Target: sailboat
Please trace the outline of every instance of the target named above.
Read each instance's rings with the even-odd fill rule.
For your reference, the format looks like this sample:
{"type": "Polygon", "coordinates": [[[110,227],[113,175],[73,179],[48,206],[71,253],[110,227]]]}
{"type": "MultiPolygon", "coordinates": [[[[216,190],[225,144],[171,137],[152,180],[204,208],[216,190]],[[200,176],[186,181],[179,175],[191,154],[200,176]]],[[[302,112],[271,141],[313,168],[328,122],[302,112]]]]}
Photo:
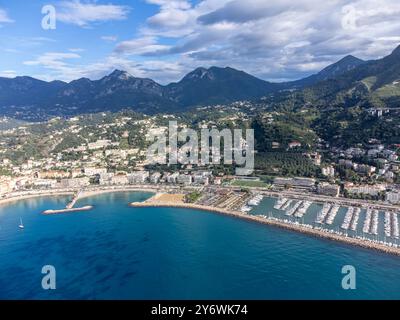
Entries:
{"type": "Polygon", "coordinates": [[[22,218],[20,218],[20,222],[19,227],[20,229],[24,229],[24,224],[23,226],[22,218]]]}

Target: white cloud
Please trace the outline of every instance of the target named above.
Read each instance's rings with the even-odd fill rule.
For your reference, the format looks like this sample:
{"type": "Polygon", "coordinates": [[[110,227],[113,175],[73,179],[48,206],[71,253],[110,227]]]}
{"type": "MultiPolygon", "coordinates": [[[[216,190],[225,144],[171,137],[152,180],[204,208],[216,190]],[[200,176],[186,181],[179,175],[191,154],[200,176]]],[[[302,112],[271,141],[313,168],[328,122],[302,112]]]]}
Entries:
{"type": "Polygon", "coordinates": [[[68,60],[73,59],[78,59],[82,57],[76,53],[68,52],[48,52],[32,60],[22,62],[24,65],[29,66],[35,67],[39,66],[48,70],[48,74],[46,76],[46,80],[55,80],[53,79],[62,80],[73,80],[76,75],[76,71],[74,71],[74,67],[68,63],[68,60]]]}
{"type": "Polygon", "coordinates": [[[0,77],[11,78],[13,78],[17,76],[17,72],[13,70],[2,70],[4,71],[0,71],[0,77]]]}
{"type": "MultiPolygon", "coordinates": [[[[117,43],[112,54],[98,62],[83,65],[70,63],[78,61],[76,57],[50,54],[26,63],[33,65],[41,65],[52,71],[47,76],[53,79],[71,80],[81,77],[97,78],[102,76],[116,68],[125,70],[138,77],[149,77],[164,83],[178,80],[186,73],[199,66],[230,66],[253,74],[268,80],[279,81],[297,79],[318,71],[346,55],[351,54],[364,59],[374,59],[388,54],[400,43],[400,2],[396,0],[381,0],[377,6],[376,0],[331,0],[327,1],[305,0],[204,0],[194,4],[186,0],[145,0],[147,3],[158,7],[158,11],[145,22],[131,39],[117,43]]],[[[127,18],[128,8],[109,4],[101,5],[94,1],[84,2],[76,1],[63,2],[64,21],[82,26],[87,26],[96,22],[127,18]]],[[[112,35],[106,35],[100,38],[105,41],[116,42],[117,38],[112,35]]]]}
{"type": "Polygon", "coordinates": [[[129,7],[125,6],[109,4],[97,4],[95,1],[81,2],[81,0],[73,0],[69,1],[64,1],[60,3],[57,12],[57,19],[65,23],[74,24],[83,27],[85,27],[93,23],[103,22],[117,20],[122,20],[126,19],[130,10],[129,7]]]}
{"type": "Polygon", "coordinates": [[[87,51],[86,50],[82,48],[71,48],[67,50],[74,53],[79,53],[87,51]]]}
{"type": "Polygon", "coordinates": [[[111,42],[115,42],[119,39],[118,38],[117,36],[102,36],[101,39],[105,41],[111,42]]]}
{"type": "Polygon", "coordinates": [[[145,0],[149,3],[159,6],[159,11],[149,18],[137,37],[118,44],[115,52],[148,56],[158,56],[159,60],[176,58],[180,60],[181,69],[186,72],[198,66],[231,66],[271,80],[296,79],[318,71],[329,64],[337,61],[347,54],[352,54],[364,59],[371,59],[387,55],[399,44],[400,24],[400,4],[398,0],[380,0],[378,6],[375,0],[333,0],[327,1],[305,0],[245,0],[203,0],[196,5],[184,0],[145,0]],[[163,41],[165,37],[177,39],[174,44],[165,46],[163,41]],[[152,40],[141,51],[139,43],[148,37],[152,40]]]}
{"type": "Polygon", "coordinates": [[[170,46],[158,44],[156,37],[146,36],[145,37],[133,39],[133,40],[124,41],[118,44],[115,50],[118,53],[122,53],[132,55],[143,55],[151,53],[155,54],[159,52],[164,52],[170,48],[170,46]]]}
{"type": "Polygon", "coordinates": [[[0,23],[11,23],[15,21],[10,18],[5,10],[0,8],[0,23]]]}

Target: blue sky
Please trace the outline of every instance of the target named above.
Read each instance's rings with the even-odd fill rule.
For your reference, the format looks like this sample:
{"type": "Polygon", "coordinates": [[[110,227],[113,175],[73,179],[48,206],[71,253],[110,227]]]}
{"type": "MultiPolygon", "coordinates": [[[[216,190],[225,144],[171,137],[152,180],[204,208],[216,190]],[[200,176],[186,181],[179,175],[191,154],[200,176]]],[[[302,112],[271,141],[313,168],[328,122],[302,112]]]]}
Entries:
{"type": "Polygon", "coordinates": [[[46,80],[58,79],[68,81],[82,77],[97,79],[117,68],[125,70],[135,76],[152,78],[161,83],[176,81],[198,66],[229,66],[246,71],[266,80],[279,81],[299,78],[313,73],[349,54],[365,59],[379,58],[390,53],[400,42],[400,5],[398,0],[381,0],[378,7],[375,0],[331,0],[327,1],[305,0],[196,0],[105,0],[29,0],[0,0],[0,76],[14,77],[20,75],[28,75],[46,80]],[[43,15],[42,6],[51,4],[56,10],[56,30],[44,30],[41,25],[43,15]]]}

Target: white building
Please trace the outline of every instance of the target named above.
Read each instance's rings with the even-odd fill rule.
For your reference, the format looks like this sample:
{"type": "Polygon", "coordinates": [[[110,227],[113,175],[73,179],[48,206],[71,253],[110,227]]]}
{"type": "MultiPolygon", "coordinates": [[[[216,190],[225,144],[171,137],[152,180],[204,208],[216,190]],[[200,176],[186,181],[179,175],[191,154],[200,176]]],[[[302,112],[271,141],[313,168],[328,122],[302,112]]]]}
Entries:
{"type": "Polygon", "coordinates": [[[41,188],[46,189],[51,188],[55,188],[57,184],[57,180],[53,179],[35,179],[32,181],[32,185],[37,188],[41,188]]]}
{"type": "Polygon", "coordinates": [[[149,172],[147,171],[138,171],[136,172],[135,172],[128,174],[128,180],[130,184],[143,183],[144,183],[148,180],[149,176],[149,172]]]}
{"type": "Polygon", "coordinates": [[[334,177],[335,175],[335,170],[333,166],[328,166],[323,168],[322,169],[322,174],[325,176],[330,177],[334,177]]]}
{"type": "Polygon", "coordinates": [[[100,174],[99,184],[102,185],[109,185],[111,184],[111,180],[114,175],[114,173],[102,173],[104,174],[100,174]]]}
{"type": "Polygon", "coordinates": [[[178,183],[178,180],[177,180],[180,174],[178,173],[180,172],[175,172],[175,173],[168,175],[166,180],[167,180],[168,183],[174,183],[174,184],[178,183]]]}
{"type": "Polygon", "coordinates": [[[193,181],[195,184],[199,184],[208,185],[210,181],[210,180],[209,176],[205,176],[200,174],[194,174],[193,177],[193,181]]]}
{"type": "Polygon", "coordinates": [[[161,173],[157,172],[153,173],[150,177],[150,182],[155,184],[160,182],[161,177],[161,173]]]}
{"type": "Polygon", "coordinates": [[[94,167],[85,167],[84,170],[84,174],[87,176],[91,176],[100,175],[108,172],[106,168],[94,167]]]}
{"type": "Polygon", "coordinates": [[[369,185],[364,184],[364,185],[349,186],[345,186],[345,190],[348,192],[352,194],[362,194],[375,196],[379,194],[379,192],[382,192],[386,190],[386,185],[369,185]]]}
{"type": "Polygon", "coordinates": [[[81,178],[62,179],[59,185],[63,188],[79,188],[84,187],[90,185],[90,181],[88,177],[85,177],[81,178]]]}
{"type": "Polygon", "coordinates": [[[111,177],[111,179],[110,183],[113,185],[127,185],[129,183],[128,176],[125,174],[116,174],[111,177]]]}
{"type": "Polygon", "coordinates": [[[179,175],[177,178],[178,183],[188,185],[192,184],[193,180],[191,175],[179,175]]]}
{"type": "Polygon", "coordinates": [[[400,191],[391,191],[386,193],[386,201],[387,201],[393,204],[400,204],[400,191]]]}
{"type": "Polygon", "coordinates": [[[338,197],[340,193],[340,186],[334,184],[324,183],[320,183],[318,186],[317,190],[319,194],[336,197],[338,197]]]}

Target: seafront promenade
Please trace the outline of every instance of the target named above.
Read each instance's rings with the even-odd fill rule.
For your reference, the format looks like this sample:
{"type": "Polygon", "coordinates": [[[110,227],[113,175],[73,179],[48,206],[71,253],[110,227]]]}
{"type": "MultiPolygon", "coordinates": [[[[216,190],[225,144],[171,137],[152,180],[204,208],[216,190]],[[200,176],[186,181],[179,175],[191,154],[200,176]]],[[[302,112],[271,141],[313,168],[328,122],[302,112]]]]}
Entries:
{"type": "MultiPolygon", "coordinates": [[[[372,207],[381,210],[400,210],[400,205],[395,205],[373,201],[332,197],[313,194],[288,191],[273,191],[260,188],[247,188],[253,193],[261,194],[265,196],[274,197],[286,197],[295,199],[308,200],[318,203],[326,203],[324,202],[336,203],[345,206],[372,207]]],[[[194,187],[190,188],[178,186],[149,184],[142,184],[138,185],[126,185],[104,186],[92,186],[84,188],[79,195],[79,199],[86,198],[100,194],[114,192],[127,192],[134,191],[141,192],[164,193],[184,193],[192,191],[194,187]]],[[[56,189],[34,190],[15,192],[11,193],[0,199],[0,205],[6,203],[35,197],[46,196],[70,196],[76,193],[77,189],[68,188],[70,189],[56,189]]],[[[229,186],[217,186],[215,190],[235,190],[241,188],[229,186]]]]}

